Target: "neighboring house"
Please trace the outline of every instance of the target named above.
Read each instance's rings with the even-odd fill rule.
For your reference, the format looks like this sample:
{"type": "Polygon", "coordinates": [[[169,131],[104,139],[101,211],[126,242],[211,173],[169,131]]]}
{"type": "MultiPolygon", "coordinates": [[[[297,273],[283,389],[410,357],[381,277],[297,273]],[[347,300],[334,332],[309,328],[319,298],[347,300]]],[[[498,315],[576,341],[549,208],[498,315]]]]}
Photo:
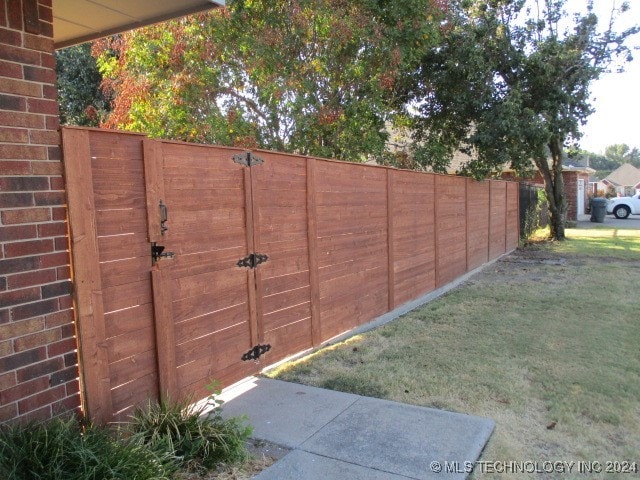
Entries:
{"type": "Polygon", "coordinates": [[[614,190],[615,194],[622,196],[630,196],[640,192],[640,169],[626,162],[601,181],[606,187],[614,190]]]}
{"type": "MultiPolygon", "coordinates": [[[[571,165],[569,166],[563,166],[563,176],[565,191],[568,206],[567,213],[567,220],[573,221],[577,221],[579,215],[584,215],[586,212],[586,207],[588,203],[588,195],[589,177],[596,171],[590,167],[576,166],[571,165]]],[[[536,171],[533,177],[527,178],[518,177],[513,169],[505,166],[500,174],[503,179],[514,180],[523,180],[536,185],[543,186],[544,182],[541,174],[536,171]]],[[[454,174],[460,171],[464,165],[470,161],[471,157],[460,152],[456,152],[447,173],[454,174]]]]}

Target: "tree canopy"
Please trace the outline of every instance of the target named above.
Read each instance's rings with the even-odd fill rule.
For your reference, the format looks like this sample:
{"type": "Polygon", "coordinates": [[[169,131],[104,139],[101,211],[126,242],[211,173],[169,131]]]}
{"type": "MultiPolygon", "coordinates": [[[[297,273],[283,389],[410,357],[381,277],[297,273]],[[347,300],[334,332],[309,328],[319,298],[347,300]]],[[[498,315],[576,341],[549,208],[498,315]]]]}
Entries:
{"type": "Polygon", "coordinates": [[[437,43],[443,7],[437,0],[413,0],[402,2],[374,0],[237,0],[228,2],[228,8],[144,28],[95,43],[93,51],[105,80],[105,86],[114,96],[113,111],[105,126],[148,132],[152,135],[191,141],[266,148],[297,153],[356,160],[383,155],[387,136],[385,125],[397,112],[394,96],[407,71],[417,68],[419,53],[437,43]]]}
{"type": "Polygon", "coordinates": [[[563,238],[566,209],[561,171],[566,148],[577,143],[580,137],[580,127],[592,112],[588,86],[615,62],[630,59],[631,50],[624,42],[637,31],[637,26],[617,33],[614,27],[615,17],[628,9],[626,3],[614,10],[602,30],[589,0],[584,13],[571,18],[565,10],[565,0],[464,0],[451,3],[442,43],[427,51],[407,93],[407,102],[416,111],[413,124],[416,161],[437,171],[443,171],[457,148],[473,157],[461,172],[478,177],[485,177],[507,165],[519,173],[527,173],[535,166],[543,176],[551,218],[551,234],[558,239],[563,238]]]}
{"type": "Polygon", "coordinates": [[[96,65],[96,61],[91,55],[91,45],[86,43],[80,45],[69,47],[56,52],[56,61],[58,96],[58,101],[60,108],[61,123],[85,126],[98,126],[105,117],[109,109],[109,99],[105,97],[101,88],[102,77],[96,65]]]}

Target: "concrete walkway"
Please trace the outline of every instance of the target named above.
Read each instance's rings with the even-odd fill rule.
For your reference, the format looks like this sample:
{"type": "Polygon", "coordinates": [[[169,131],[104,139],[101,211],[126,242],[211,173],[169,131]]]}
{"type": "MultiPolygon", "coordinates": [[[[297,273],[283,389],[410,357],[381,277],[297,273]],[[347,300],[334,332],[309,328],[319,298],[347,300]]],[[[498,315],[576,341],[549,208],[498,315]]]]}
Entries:
{"type": "Polygon", "coordinates": [[[273,465],[256,476],[255,480],[321,480],[342,479],[359,480],[442,479],[462,479],[466,477],[465,470],[479,457],[495,426],[492,420],[311,387],[275,380],[252,377],[222,392],[224,416],[247,415],[254,430],[252,438],[287,447],[292,450],[273,465]]]}

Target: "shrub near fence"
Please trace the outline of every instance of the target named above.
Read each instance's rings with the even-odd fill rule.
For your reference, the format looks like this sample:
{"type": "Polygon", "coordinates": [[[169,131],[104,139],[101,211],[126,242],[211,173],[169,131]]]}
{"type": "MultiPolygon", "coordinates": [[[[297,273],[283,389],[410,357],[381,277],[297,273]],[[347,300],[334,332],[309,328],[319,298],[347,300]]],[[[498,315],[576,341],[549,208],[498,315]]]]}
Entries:
{"type": "Polygon", "coordinates": [[[65,128],[63,138],[68,190],[80,352],[88,413],[98,423],[125,417],[135,406],[161,394],[206,396],[206,386],[213,377],[226,385],[260,370],[263,366],[312,347],[406,303],[517,247],[518,241],[518,184],[501,181],[477,182],[467,178],[429,174],[262,151],[247,152],[237,149],[152,140],[140,135],[87,129],[65,128]]]}
{"type": "Polygon", "coordinates": [[[519,201],[520,229],[520,238],[525,239],[529,238],[535,230],[545,227],[548,223],[548,208],[544,196],[544,188],[524,182],[520,182],[519,187],[519,201]]]}

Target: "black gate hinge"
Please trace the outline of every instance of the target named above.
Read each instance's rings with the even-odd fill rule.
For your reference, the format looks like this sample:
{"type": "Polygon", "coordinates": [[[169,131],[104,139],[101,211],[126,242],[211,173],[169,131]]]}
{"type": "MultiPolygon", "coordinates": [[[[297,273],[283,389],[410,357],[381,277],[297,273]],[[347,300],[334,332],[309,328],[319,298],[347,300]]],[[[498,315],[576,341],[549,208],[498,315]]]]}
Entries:
{"type": "Polygon", "coordinates": [[[245,361],[252,360],[258,360],[260,356],[267,352],[271,349],[271,345],[266,344],[264,345],[258,345],[254,346],[251,350],[242,355],[241,360],[245,361]]]}
{"type": "Polygon", "coordinates": [[[268,257],[267,255],[263,254],[252,253],[246,257],[239,260],[236,265],[239,267],[247,267],[251,269],[256,268],[260,264],[267,261],[268,257]]]}
{"type": "Polygon", "coordinates": [[[249,152],[246,152],[237,154],[232,157],[234,162],[242,165],[250,167],[264,163],[263,159],[254,155],[253,153],[249,152]]]}

